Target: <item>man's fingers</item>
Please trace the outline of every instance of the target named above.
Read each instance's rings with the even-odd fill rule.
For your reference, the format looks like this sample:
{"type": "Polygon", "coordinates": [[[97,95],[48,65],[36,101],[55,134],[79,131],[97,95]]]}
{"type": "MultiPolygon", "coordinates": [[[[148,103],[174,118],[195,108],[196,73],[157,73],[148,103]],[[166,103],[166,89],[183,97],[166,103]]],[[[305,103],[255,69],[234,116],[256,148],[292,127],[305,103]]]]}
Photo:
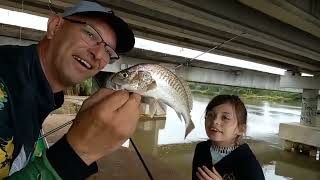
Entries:
{"type": "Polygon", "coordinates": [[[95,93],[85,100],[82,106],[80,111],[82,111],[90,107],[94,104],[95,104],[99,101],[103,99],[105,97],[115,92],[116,91],[109,89],[105,88],[101,88],[103,89],[100,89],[95,93]]]}
{"type": "MultiPolygon", "coordinates": [[[[140,115],[140,104],[141,96],[137,94],[131,94],[129,97],[129,98],[125,104],[121,107],[118,110],[118,114],[121,116],[125,115],[125,116],[129,115],[134,119],[138,120],[138,119],[140,115]]],[[[121,118],[120,121],[126,121],[129,118],[121,118]]],[[[123,122],[125,123],[127,122],[123,122]]]]}
{"type": "Polygon", "coordinates": [[[114,111],[118,109],[122,106],[128,101],[129,97],[129,93],[127,91],[121,90],[120,91],[116,91],[110,95],[106,97],[103,101],[101,101],[103,107],[109,108],[107,109],[110,111],[114,111]]]}
{"type": "Polygon", "coordinates": [[[125,105],[118,109],[119,113],[122,113],[127,114],[128,112],[129,111],[133,109],[134,107],[134,110],[138,110],[138,112],[140,112],[139,105],[140,105],[141,97],[140,95],[134,93],[130,95],[128,100],[127,101],[125,105]]]}

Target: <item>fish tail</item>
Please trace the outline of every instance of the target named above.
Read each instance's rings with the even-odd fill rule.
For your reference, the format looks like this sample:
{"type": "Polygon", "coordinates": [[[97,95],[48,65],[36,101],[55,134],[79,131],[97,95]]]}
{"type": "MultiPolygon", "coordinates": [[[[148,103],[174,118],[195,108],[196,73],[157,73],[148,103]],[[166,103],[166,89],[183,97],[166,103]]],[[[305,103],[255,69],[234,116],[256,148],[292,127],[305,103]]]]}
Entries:
{"type": "Polygon", "coordinates": [[[185,132],[185,139],[187,136],[195,127],[191,119],[190,120],[185,132]]]}

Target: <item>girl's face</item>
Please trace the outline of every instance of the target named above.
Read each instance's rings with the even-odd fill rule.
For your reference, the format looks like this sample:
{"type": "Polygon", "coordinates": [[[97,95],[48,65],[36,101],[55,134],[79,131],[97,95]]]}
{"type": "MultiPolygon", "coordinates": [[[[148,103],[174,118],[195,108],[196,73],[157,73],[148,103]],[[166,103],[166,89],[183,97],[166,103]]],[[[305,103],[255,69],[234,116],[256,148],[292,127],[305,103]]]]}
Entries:
{"type": "Polygon", "coordinates": [[[235,143],[237,136],[242,135],[244,131],[243,128],[238,128],[238,123],[235,111],[233,106],[229,103],[224,103],[213,108],[209,111],[208,112],[205,119],[205,126],[206,132],[208,136],[215,144],[219,146],[226,147],[233,146],[235,143]]]}

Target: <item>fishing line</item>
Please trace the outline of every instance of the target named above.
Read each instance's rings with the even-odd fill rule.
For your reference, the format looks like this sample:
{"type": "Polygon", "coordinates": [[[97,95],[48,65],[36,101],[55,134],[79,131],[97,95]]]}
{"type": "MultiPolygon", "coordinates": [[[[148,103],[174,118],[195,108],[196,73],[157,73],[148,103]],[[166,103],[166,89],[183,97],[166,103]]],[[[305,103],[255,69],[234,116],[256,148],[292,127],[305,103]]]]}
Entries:
{"type": "MultiPolygon", "coordinates": [[[[22,40],[22,26],[20,26],[19,31],[19,39],[21,43],[22,40]]],[[[23,14],[24,10],[24,0],[22,0],[21,3],[21,11],[23,14]]]]}
{"type": "Polygon", "coordinates": [[[51,0],[48,0],[49,4],[48,2],[48,6],[51,12],[55,14],[58,14],[57,11],[56,11],[54,6],[53,5],[51,0]]]}
{"type": "MultiPolygon", "coordinates": [[[[150,180],[154,180],[154,179],[145,162],[138,149],[135,145],[132,139],[130,137],[130,141],[134,148],[140,160],[150,179],[150,180]]],[[[72,124],[73,120],[71,120],[46,133],[38,138],[38,140],[39,140],[46,137],[51,134],[52,134],[61,129],[71,124],[72,124]]],[[[53,5],[51,0],[48,0],[48,6],[52,13],[57,14],[57,11],[55,11],[55,7],[53,5]]],[[[93,78],[97,83],[99,88],[101,88],[101,84],[97,79],[93,78]]]]}
{"type": "Polygon", "coordinates": [[[144,161],[143,158],[139,152],[132,139],[131,137],[130,140],[130,141],[134,148],[137,154],[145,169],[150,179],[150,180],[154,180],[153,176],[152,175],[144,161]]]}
{"type": "Polygon", "coordinates": [[[224,41],[210,49],[190,59],[187,59],[185,63],[180,64],[175,67],[174,69],[176,69],[184,65],[187,66],[189,66],[193,60],[207,53],[220,47],[224,44],[233,40],[247,33],[243,32],[239,34],[225,41],[224,41]]]}

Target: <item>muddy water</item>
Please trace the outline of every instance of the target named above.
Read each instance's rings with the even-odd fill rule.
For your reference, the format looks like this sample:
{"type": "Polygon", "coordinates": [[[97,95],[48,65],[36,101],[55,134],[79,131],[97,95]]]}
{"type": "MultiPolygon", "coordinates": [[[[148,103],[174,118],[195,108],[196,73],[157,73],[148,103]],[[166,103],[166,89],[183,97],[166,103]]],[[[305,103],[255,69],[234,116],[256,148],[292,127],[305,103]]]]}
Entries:
{"type": "MultiPolygon", "coordinates": [[[[194,97],[194,108],[192,112],[192,117],[195,122],[195,128],[184,140],[184,125],[178,118],[173,110],[168,107],[166,119],[140,121],[137,130],[133,137],[133,139],[154,179],[176,180],[181,179],[191,179],[191,166],[194,148],[198,141],[206,140],[206,135],[204,129],[204,121],[203,116],[205,107],[210,99],[205,97],[194,97]]],[[[262,167],[267,180],[297,179],[310,180],[320,180],[320,162],[308,156],[297,153],[282,151],[281,141],[277,136],[279,129],[279,123],[286,122],[299,122],[300,116],[300,107],[285,105],[275,104],[268,102],[250,103],[246,103],[248,114],[248,128],[245,139],[248,143],[256,155],[262,167]]],[[[127,142],[119,150],[108,156],[98,161],[99,173],[90,179],[112,179],[117,180],[132,179],[147,180],[149,178],[145,170],[132,146],[127,142]]],[[[50,115],[45,127],[51,129],[67,119],[72,119],[73,115],[50,115]]],[[[53,142],[61,136],[67,130],[65,129],[48,137],[49,142],[53,142]]]]}
{"type": "MultiPolygon", "coordinates": [[[[316,161],[315,159],[301,154],[283,151],[281,145],[281,141],[278,136],[279,128],[279,124],[285,122],[299,122],[300,118],[300,112],[301,108],[294,106],[277,104],[268,102],[261,102],[253,104],[246,103],[248,114],[248,127],[246,135],[246,140],[253,150],[262,166],[266,179],[272,180],[283,179],[297,179],[320,180],[320,161],[316,161]]],[[[205,97],[195,97],[194,102],[194,108],[192,112],[192,118],[194,119],[196,128],[184,140],[184,125],[177,117],[175,113],[172,109],[168,108],[166,120],[160,121],[141,122],[138,130],[134,137],[134,139],[140,148],[140,150],[146,154],[157,157],[169,167],[191,179],[191,163],[196,142],[207,139],[204,129],[204,110],[207,104],[210,99],[205,97]]]]}

